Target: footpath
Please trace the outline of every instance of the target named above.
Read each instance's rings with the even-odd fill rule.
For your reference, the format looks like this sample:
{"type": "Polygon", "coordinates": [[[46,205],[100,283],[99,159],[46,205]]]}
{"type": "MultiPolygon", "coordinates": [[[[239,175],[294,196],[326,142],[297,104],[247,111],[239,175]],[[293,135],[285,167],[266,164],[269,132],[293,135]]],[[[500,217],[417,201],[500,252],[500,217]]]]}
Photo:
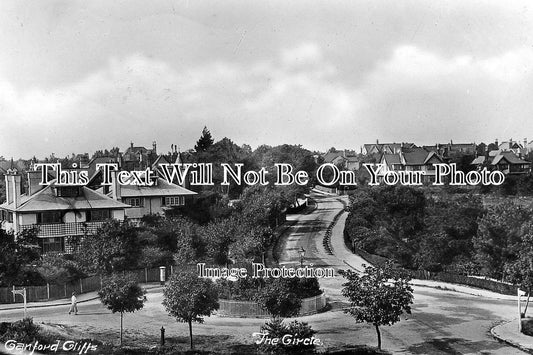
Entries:
{"type": "MultiPolygon", "coordinates": [[[[34,308],[50,307],[59,306],[69,306],[71,303],[70,298],[62,298],[64,299],[59,299],[47,301],[31,302],[27,303],[26,307],[27,309],[34,308]]],[[[97,292],[98,291],[94,291],[76,295],[77,303],[83,303],[99,299],[97,292]]],[[[25,308],[22,302],[16,302],[18,303],[4,304],[0,304],[0,311],[17,310],[25,308]]],[[[152,289],[160,287],[160,283],[149,283],[147,284],[141,284],[142,288],[146,290],[152,289]]]]}

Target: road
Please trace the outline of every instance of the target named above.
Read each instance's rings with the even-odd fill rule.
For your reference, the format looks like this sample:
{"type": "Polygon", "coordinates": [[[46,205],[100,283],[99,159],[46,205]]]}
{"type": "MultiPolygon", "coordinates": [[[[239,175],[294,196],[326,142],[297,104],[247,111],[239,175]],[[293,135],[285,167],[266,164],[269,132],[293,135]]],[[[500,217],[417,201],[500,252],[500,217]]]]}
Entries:
{"type": "MultiPolygon", "coordinates": [[[[503,301],[430,288],[414,287],[414,302],[411,315],[391,327],[382,327],[383,349],[400,354],[524,354],[517,349],[499,343],[490,336],[489,329],[500,321],[512,319],[515,312],[515,304],[510,301],[503,301]]],[[[330,265],[337,268],[348,268],[345,262],[350,255],[349,251],[341,250],[342,242],[337,234],[332,235],[332,240],[334,255],[328,255],[321,244],[324,231],[343,206],[338,197],[316,196],[317,208],[313,213],[289,217],[294,223],[283,236],[281,262],[299,263],[298,249],[302,246],[306,251],[304,263],[319,266],[330,265]]],[[[68,315],[68,306],[60,306],[28,309],[29,315],[33,317],[35,322],[41,323],[66,337],[95,338],[105,342],[118,342],[118,336],[120,317],[104,308],[98,300],[79,304],[79,316],[68,315]]],[[[353,319],[342,311],[347,304],[340,292],[343,280],[340,276],[329,280],[321,279],[321,286],[326,292],[332,305],[331,311],[299,318],[311,325],[323,343],[322,349],[340,349],[346,345],[365,344],[376,346],[376,335],[374,329],[366,324],[356,324],[353,319]]],[[[143,346],[156,346],[159,341],[160,327],[165,327],[167,336],[172,342],[182,344],[185,350],[189,341],[187,324],[178,323],[167,315],[162,305],[162,288],[149,290],[147,295],[148,301],[143,310],[124,316],[125,344],[143,346]]],[[[226,318],[214,316],[205,319],[205,323],[192,326],[198,349],[224,349],[229,343],[240,344],[254,342],[252,333],[257,332],[265,319],[226,318]]],[[[22,310],[0,311],[0,321],[21,319],[22,310]]],[[[340,218],[336,230],[342,230],[344,218],[340,218]]],[[[357,259],[348,259],[351,264],[357,264],[357,259]]]]}
{"type": "MultiPolygon", "coordinates": [[[[516,313],[516,302],[474,296],[431,288],[414,286],[414,302],[411,316],[391,327],[383,327],[383,347],[395,353],[432,354],[467,354],[472,353],[495,354],[524,354],[520,350],[499,343],[490,336],[490,328],[500,322],[513,319],[516,313]]],[[[296,223],[291,227],[290,235],[284,237],[280,263],[290,263],[298,260],[297,251],[302,247],[306,250],[305,263],[312,263],[316,265],[331,265],[337,268],[362,270],[363,259],[353,255],[344,246],[342,234],[346,213],[342,215],[332,233],[331,240],[334,255],[329,255],[324,248],[322,242],[324,231],[336,215],[344,206],[340,197],[314,194],[319,206],[314,213],[296,217],[296,223]]],[[[321,286],[325,289],[334,309],[348,305],[340,293],[343,280],[341,276],[330,280],[322,279],[321,286]]],[[[369,342],[365,331],[364,344],[374,344],[375,338],[369,342]]],[[[346,319],[347,326],[352,327],[353,319],[346,319]]],[[[356,340],[362,339],[358,335],[356,340]]]]}

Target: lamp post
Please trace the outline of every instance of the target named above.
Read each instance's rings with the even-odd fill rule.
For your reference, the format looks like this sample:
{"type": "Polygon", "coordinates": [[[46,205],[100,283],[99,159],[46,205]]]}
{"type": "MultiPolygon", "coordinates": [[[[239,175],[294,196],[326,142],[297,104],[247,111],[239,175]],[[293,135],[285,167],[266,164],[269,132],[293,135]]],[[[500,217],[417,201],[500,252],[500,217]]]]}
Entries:
{"type": "Polygon", "coordinates": [[[302,248],[304,247],[300,247],[299,251],[298,252],[300,256],[300,267],[303,267],[303,262],[305,254],[305,249],[302,248]]]}

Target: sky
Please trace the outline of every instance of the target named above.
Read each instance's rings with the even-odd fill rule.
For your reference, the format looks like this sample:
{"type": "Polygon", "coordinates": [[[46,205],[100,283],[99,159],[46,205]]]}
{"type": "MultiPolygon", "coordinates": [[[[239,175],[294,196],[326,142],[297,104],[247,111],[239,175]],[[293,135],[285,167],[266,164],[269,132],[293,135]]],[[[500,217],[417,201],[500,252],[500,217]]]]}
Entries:
{"type": "Polygon", "coordinates": [[[53,153],[59,157],[118,146],[123,151],[132,143],[150,148],[156,140],[159,152],[168,152],[172,143],[184,150],[192,148],[206,125],[216,141],[226,136],[238,144],[261,145],[300,144],[309,149],[324,151],[331,147],[357,149],[363,144],[376,142],[412,142],[423,144],[518,140],[533,141],[533,4],[529,1],[265,1],[48,1],[0,1],[0,156],[17,158],[44,157],[53,153]]]}

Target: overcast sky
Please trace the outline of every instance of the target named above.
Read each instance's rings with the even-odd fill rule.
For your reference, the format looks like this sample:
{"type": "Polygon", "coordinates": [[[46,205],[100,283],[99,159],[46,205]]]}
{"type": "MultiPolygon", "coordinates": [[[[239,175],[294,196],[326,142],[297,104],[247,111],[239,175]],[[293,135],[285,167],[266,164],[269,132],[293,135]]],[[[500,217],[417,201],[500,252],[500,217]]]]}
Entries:
{"type": "Polygon", "coordinates": [[[216,140],[227,136],[238,144],[300,144],[309,149],[325,150],[330,147],[358,149],[363,143],[408,141],[426,145],[438,142],[473,142],[533,138],[533,6],[530,1],[269,1],[38,1],[0,1],[0,154],[5,157],[60,156],[117,146],[124,150],[131,142],[149,147],[155,139],[160,151],[167,152],[174,143],[184,150],[191,148],[206,125],[216,140]]]}

